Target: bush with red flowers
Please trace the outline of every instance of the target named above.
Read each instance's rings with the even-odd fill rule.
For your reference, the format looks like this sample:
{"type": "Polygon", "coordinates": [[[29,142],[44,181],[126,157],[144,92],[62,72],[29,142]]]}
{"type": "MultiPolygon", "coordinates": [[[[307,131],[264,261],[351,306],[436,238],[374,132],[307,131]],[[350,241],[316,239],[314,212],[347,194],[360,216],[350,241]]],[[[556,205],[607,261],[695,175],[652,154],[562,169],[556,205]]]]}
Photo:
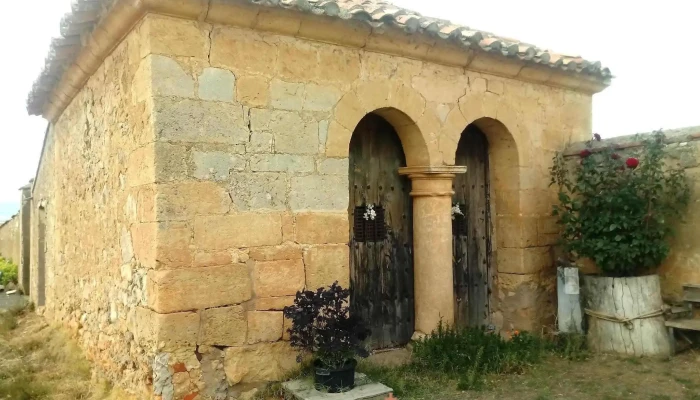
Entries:
{"type": "Polygon", "coordinates": [[[664,163],[665,134],[659,131],[642,141],[643,145],[634,157],[623,157],[609,148],[587,149],[579,153],[580,162],[570,163],[560,154],[554,158],[551,184],[559,186],[559,204],[555,206],[553,212],[562,228],[561,243],[572,259],[591,258],[605,275],[619,277],[635,276],[647,272],[661,264],[669,253],[669,239],[675,219],[681,216],[689,200],[690,190],[684,171],[680,169],[672,169],[664,163]]]}

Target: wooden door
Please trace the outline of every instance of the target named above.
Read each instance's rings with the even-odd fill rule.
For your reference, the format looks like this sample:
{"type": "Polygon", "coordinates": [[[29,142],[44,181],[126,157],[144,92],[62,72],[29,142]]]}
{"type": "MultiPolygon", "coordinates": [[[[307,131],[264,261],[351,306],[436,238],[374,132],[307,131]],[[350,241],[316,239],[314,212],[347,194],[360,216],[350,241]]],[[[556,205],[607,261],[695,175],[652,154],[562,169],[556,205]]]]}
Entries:
{"type": "Polygon", "coordinates": [[[466,327],[482,326],[489,324],[489,302],[491,283],[491,230],[489,196],[488,142],[484,134],[475,125],[470,125],[464,132],[458,145],[455,165],[467,166],[467,173],[457,175],[454,181],[455,194],[453,200],[453,205],[457,206],[461,213],[455,213],[453,207],[453,253],[455,308],[455,322],[457,326],[466,327]]]}
{"type": "Polygon", "coordinates": [[[357,126],[350,144],[349,170],[350,200],[349,206],[350,232],[350,262],[352,295],[351,310],[361,316],[373,331],[368,344],[374,349],[394,347],[408,343],[414,331],[413,251],[412,244],[412,204],[410,196],[410,180],[398,174],[398,169],[405,166],[405,158],[400,141],[393,127],[381,117],[370,113],[357,126]]]}

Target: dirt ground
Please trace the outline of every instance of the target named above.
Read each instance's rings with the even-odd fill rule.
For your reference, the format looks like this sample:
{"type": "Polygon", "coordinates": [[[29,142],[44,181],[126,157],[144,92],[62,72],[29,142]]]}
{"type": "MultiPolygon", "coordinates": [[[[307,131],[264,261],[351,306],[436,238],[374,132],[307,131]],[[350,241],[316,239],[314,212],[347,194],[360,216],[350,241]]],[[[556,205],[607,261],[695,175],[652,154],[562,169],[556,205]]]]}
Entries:
{"type": "MultiPolygon", "coordinates": [[[[401,400],[468,400],[494,400],[498,399],[537,400],[559,399],[574,400],[594,399],[599,400],[628,399],[670,400],[700,400],[700,351],[689,350],[668,360],[662,360],[627,358],[614,355],[600,355],[592,356],[585,360],[573,361],[552,357],[541,363],[531,367],[522,375],[489,376],[485,389],[477,391],[460,391],[456,389],[457,383],[451,380],[437,381],[433,379],[408,375],[399,380],[420,380],[421,388],[398,398],[401,400]]],[[[405,350],[375,354],[366,362],[394,367],[408,359],[409,355],[405,350]]]]}
{"type": "Polygon", "coordinates": [[[113,389],[109,384],[94,377],[89,363],[74,341],[70,340],[64,333],[47,325],[43,318],[34,313],[25,313],[17,318],[12,311],[0,311],[0,400],[135,400],[117,389],[113,389]]]}
{"type": "Polygon", "coordinates": [[[685,353],[666,361],[617,357],[611,355],[595,357],[585,361],[570,361],[554,358],[534,367],[523,375],[516,376],[494,377],[489,382],[489,389],[477,394],[455,394],[447,399],[477,399],[481,400],[494,399],[516,399],[531,400],[566,399],[574,400],[593,399],[607,400],[618,399],[638,399],[661,400],[671,399],[700,400],[700,355],[695,353],[685,353]]]}

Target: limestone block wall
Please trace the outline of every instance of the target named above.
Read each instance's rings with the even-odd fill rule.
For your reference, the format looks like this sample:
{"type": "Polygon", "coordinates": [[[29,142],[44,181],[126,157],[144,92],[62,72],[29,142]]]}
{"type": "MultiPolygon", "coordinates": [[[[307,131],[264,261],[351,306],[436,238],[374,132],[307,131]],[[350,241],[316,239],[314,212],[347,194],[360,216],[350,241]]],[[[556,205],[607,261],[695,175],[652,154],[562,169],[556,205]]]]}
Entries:
{"type": "Polygon", "coordinates": [[[151,105],[141,93],[151,91],[148,82],[140,82],[138,72],[142,65],[142,29],[137,26],[116,48],[52,125],[47,135],[32,194],[31,213],[30,291],[32,299],[50,320],[70,328],[101,373],[122,386],[132,389],[145,388],[150,380],[156,345],[149,326],[141,325],[137,308],[148,303],[145,280],[154,244],[141,236],[143,222],[155,195],[144,184],[153,180],[153,154],[148,151],[154,139],[151,120],[151,105]]]}
{"type": "Polygon", "coordinates": [[[15,215],[9,220],[0,225],[0,257],[10,260],[16,264],[20,263],[21,250],[20,245],[20,219],[19,214],[15,215]]]}
{"type": "MultiPolygon", "coordinates": [[[[297,290],[329,284],[336,280],[348,284],[348,149],[352,131],[363,116],[376,110],[397,128],[409,165],[453,165],[459,137],[468,124],[477,121],[491,140],[496,278],[492,319],[500,328],[536,329],[553,314],[552,301],[555,278],[550,247],[556,238],[556,226],[549,214],[556,194],[548,188],[548,170],[553,154],[566,143],[590,137],[591,95],[508,79],[457,68],[241,28],[151,15],[142,22],[148,39],[140,72],[151,87],[155,141],[142,149],[155,157],[154,178],[143,185],[155,202],[142,217],[136,236],[155,240],[148,276],[148,308],[141,309],[144,320],[153,321],[161,342],[160,365],[170,365],[155,370],[156,394],[175,392],[175,398],[198,392],[207,395],[244,392],[257,382],[278,378],[295,360],[285,341],[283,310],[297,290]]],[[[435,288],[450,295],[453,288],[435,288]]]]}
{"type": "MultiPolygon", "coordinates": [[[[669,166],[682,167],[690,181],[692,191],[690,203],[683,220],[678,222],[676,234],[671,243],[671,251],[669,256],[659,269],[664,300],[672,302],[682,300],[682,284],[700,284],[700,245],[697,240],[700,230],[700,126],[680,129],[664,131],[666,135],[668,143],[666,160],[669,166]]],[[[605,146],[614,146],[621,149],[617,152],[624,156],[634,156],[639,149],[640,139],[651,134],[645,133],[639,135],[623,136],[592,143],[594,148],[605,146]]],[[[568,147],[565,153],[574,158],[577,153],[585,147],[586,143],[575,143],[568,147]]],[[[595,266],[590,263],[584,262],[583,264],[587,271],[595,271],[595,266]]]]}

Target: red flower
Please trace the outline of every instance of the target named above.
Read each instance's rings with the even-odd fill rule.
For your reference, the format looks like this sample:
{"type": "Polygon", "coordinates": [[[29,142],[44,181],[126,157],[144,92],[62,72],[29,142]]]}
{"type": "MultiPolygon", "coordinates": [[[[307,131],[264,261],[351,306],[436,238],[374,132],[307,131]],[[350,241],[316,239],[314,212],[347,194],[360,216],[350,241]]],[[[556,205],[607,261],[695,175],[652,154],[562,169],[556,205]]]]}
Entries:
{"type": "Polygon", "coordinates": [[[579,154],[581,158],[586,158],[592,154],[590,150],[586,149],[583,149],[579,154]]]}
{"type": "Polygon", "coordinates": [[[626,164],[628,168],[632,169],[636,168],[639,164],[639,160],[636,158],[632,158],[634,157],[630,158],[629,158],[626,160],[626,164]]]}
{"type": "Polygon", "coordinates": [[[617,160],[621,158],[619,154],[615,153],[614,152],[611,156],[612,159],[617,160]]]}

